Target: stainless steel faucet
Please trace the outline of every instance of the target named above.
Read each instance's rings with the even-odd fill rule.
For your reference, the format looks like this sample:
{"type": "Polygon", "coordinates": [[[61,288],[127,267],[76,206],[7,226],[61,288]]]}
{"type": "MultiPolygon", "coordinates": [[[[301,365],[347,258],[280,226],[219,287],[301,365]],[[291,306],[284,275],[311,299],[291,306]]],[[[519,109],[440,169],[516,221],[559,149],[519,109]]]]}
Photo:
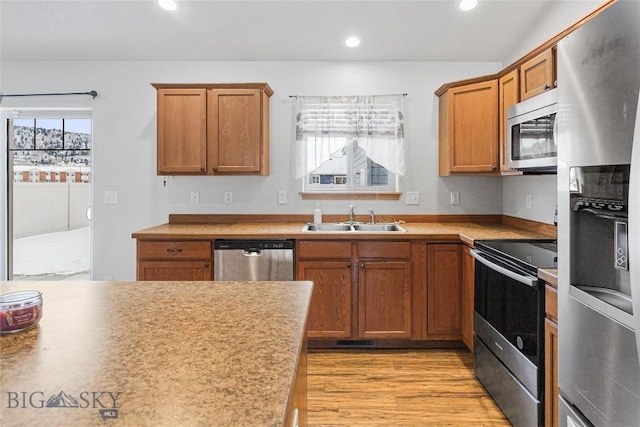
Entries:
{"type": "Polygon", "coordinates": [[[373,209],[369,209],[369,211],[371,219],[371,224],[375,224],[375,218],[374,211],[373,209]]]}
{"type": "Polygon", "coordinates": [[[349,210],[348,217],[348,221],[352,223],[355,222],[354,212],[355,206],[356,205],[350,205],[349,210]]]}

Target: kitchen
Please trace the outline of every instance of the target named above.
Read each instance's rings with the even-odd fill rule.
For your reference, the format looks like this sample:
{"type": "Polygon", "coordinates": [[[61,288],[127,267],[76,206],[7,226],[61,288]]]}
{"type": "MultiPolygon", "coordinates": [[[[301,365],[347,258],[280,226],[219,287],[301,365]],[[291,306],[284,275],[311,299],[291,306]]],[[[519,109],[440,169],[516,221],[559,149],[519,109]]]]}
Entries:
{"type": "MultiPolygon", "coordinates": [[[[311,214],[315,202],[298,200],[299,184],[290,178],[291,102],[288,95],[360,93],[407,93],[410,148],[409,178],[405,184],[405,191],[420,191],[420,205],[407,205],[403,202],[365,201],[356,203],[365,212],[370,208],[385,214],[502,214],[551,224],[555,205],[555,176],[493,177],[437,177],[437,99],[431,94],[443,83],[494,73],[536,45],[597,8],[603,2],[554,2],[555,11],[536,21],[537,27],[509,53],[492,62],[449,62],[412,61],[314,62],[195,62],[95,61],[91,56],[67,62],[46,62],[37,68],[33,62],[3,59],[2,68],[2,93],[10,93],[78,90],[78,86],[96,88],[100,94],[96,99],[33,100],[3,99],[3,108],[24,108],[44,105],[61,108],[80,107],[93,108],[95,142],[94,173],[94,193],[99,201],[104,191],[118,191],[119,203],[114,205],[95,203],[93,229],[93,279],[131,280],[135,278],[135,245],[129,235],[134,231],[165,222],[170,213],[234,213],[311,214]],[[271,174],[267,177],[174,177],[167,180],[155,174],[155,92],[150,82],[198,82],[267,81],[275,90],[271,103],[271,174]],[[287,191],[287,204],[277,204],[276,194],[282,190],[287,191]],[[189,194],[194,191],[200,192],[200,204],[190,205],[189,194]],[[450,192],[460,192],[460,205],[450,205],[450,192]],[[225,205],[223,198],[224,191],[233,192],[233,202],[225,205]],[[532,208],[526,208],[525,194],[532,194],[532,208]]],[[[322,201],[324,213],[346,216],[349,202],[322,201]]]]}

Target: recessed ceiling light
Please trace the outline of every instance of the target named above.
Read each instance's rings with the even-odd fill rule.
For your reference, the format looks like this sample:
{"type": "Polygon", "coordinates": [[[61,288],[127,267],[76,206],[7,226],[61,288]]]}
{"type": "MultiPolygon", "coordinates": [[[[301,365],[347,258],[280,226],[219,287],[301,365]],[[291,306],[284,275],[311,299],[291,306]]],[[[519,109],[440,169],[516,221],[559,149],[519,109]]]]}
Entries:
{"type": "Polygon", "coordinates": [[[360,44],[360,40],[356,37],[352,36],[346,39],[344,43],[345,43],[346,46],[351,47],[356,47],[360,44]]]}
{"type": "Polygon", "coordinates": [[[477,6],[478,2],[478,0],[461,0],[458,4],[458,8],[463,11],[468,11],[473,9],[477,6]]]}
{"type": "Polygon", "coordinates": [[[170,11],[176,11],[178,8],[178,4],[176,0],[158,0],[158,4],[164,9],[170,11]]]}

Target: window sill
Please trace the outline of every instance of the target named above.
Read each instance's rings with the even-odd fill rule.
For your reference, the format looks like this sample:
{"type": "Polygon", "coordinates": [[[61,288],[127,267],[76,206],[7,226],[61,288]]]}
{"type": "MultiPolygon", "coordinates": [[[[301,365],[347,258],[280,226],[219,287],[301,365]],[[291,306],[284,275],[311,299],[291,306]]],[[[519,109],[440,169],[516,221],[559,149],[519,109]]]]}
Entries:
{"type": "Polygon", "coordinates": [[[401,192],[300,192],[302,200],[399,200],[402,194],[401,192]]]}

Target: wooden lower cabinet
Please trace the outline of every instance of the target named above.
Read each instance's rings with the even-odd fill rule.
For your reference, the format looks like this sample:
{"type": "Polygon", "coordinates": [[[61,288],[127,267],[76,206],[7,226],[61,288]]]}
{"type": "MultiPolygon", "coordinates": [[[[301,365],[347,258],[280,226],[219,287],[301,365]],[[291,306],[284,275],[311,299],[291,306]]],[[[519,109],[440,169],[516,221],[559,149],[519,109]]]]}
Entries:
{"type": "Polygon", "coordinates": [[[358,301],[359,326],[357,335],[361,338],[409,338],[411,334],[411,262],[377,262],[360,262],[358,272],[358,286],[359,290],[358,301]]]}
{"type": "Polygon", "coordinates": [[[545,427],[558,427],[558,398],[559,394],[558,379],[558,333],[557,324],[545,318],[545,427]]]}
{"type": "Polygon", "coordinates": [[[210,261],[138,261],[138,280],[149,281],[209,281],[213,280],[213,271],[210,261]]]}
{"type": "Polygon", "coordinates": [[[469,350],[473,352],[473,336],[474,332],[473,325],[474,299],[475,265],[475,261],[470,251],[470,247],[462,246],[462,332],[462,340],[469,350]]]}
{"type": "Polygon", "coordinates": [[[452,340],[460,340],[462,336],[462,293],[461,244],[427,244],[427,337],[431,339],[452,340]]]}
{"type": "Polygon", "coordinates": [[[208,240],[198,241],[155,241],[137,240],[137,281],[163,281],[167,280],[184,281],[213,281],[212,241],[208,240]]]}
{"type": "Polygon", "coordinates": [[[545,309],[546,313],[545,326],[545,423],[545,427],[558,427],[558,398],[559,394],[558,377],[558,333],[557,318],[558,314],[557,295],[557,289],[547,284],[545,290],[545,309]]]}
{"type": "Polygon", "coordinates": [[[314,285],[307,323],[307,338],[348,339],[352,334],[351,326],[352,298],[352,281],[351,277],[352,271],[350,259],[345,261],[309,261],[299,262],[297,269],[298,280],[308,280],[313,281],[314,285]]]}
{"type": "Polygon", "coordinates": [[[307,323],[307,337],[311,339],[338,340],[379,339],[410,339],[412,332],[412,283],[411,246],[409,242],[387,241],[383,242],[363,241],[299,241],[297,249],[297,280],[313,280],[314,288],[307,323]]]}

